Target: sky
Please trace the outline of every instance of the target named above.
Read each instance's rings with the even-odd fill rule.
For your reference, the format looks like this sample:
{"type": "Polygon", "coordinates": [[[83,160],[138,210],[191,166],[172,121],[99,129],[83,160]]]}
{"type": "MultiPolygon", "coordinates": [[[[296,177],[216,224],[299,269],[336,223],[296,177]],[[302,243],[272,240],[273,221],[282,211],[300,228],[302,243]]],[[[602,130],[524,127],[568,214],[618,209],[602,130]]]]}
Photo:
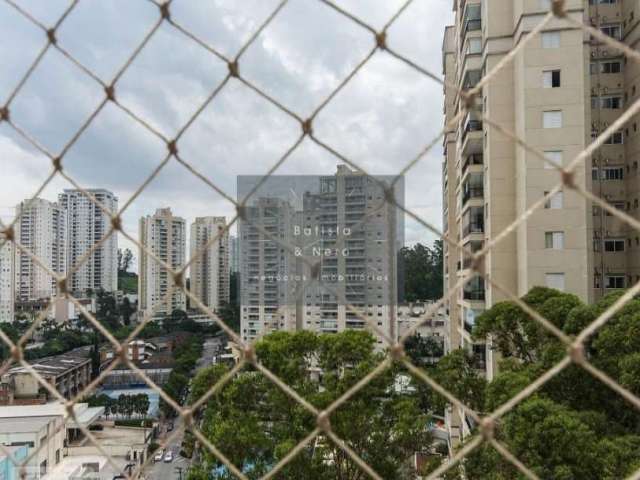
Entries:
{"type": "MultiPolygon", "coordinates": [[[[443,87],[384,52],[378,52],[318,116],[313,131],[320,139],[373,175],[389,175],[397,172],[440,133],[443,123],[443,87]]],[[[366,55],[373,44],[373,35],[316,0],[291,0],[239,60],[241,74],[304,119],[314,110],[366,55]]],[[[301,125],[233,78],[215,99],[202,112],[177,144],[183,159],[235,199],[237,175],[264,175],[298,138],[301,125]]],[[[227,73],[227,65],[165,22],[116,85],[117,99],[168,137],[173,137],[227,73]]],[[[63,158],[64,171],[85,188],[105,188],[115,192],[122,206],[166,156],[166,146],[116,107],[108,104],[63,158]]],[[[54,49],[50,49],[11,105],[11,119],[51,152],[59,153],[104,97],[102,87],[54,49]]],[[[103,80],[109,83],[158,18],[159,9],[146,0],[81,0],[56,33],[59,44],[103,80]]],[[[176,21],[227,56],[233,56],[276,6],[278,0],[174,0],[170,11],[176,21]]],[[[235,207],[173,159],[124,213],[124,230],[136,237],[139,218],[167,206],[190,223],[196,216],[234,216],[235,207]]],[[[452,0],[415,0],[386,34],[390,47],[438,76],[442,73],[441,45],[445,25],[452,23],[452,0]]],[[[50,173],[50,162],[4,123],[0,123],[0,219],[10,221],[17,203],[32,196],[50,173]]],[[[0,105],[5,102],[46,41],[43,32],[0,1],[0,105]]],[[[407,175],[405,206],[436,226],[441,228],[441,174],[442,150],[439,144],[407,175]]],[[[337,159],[307,139],[275,173],[285,175],[323,175],[336,173],[337,159]]],[[[343,0],[336,3],[379,30],[398,9],[405,0],[343,0]]],[[[52,25],[68,5],[69,0],[15,0],[46,26],[52,25]]],[[[406,221],[406,243],[431,242],[436,237],[416,222],[406,221]]],[[[40,196],[52,201],[70,183],[57,177],[40,196]]],[[[134,247],[120,237],[121,247],[134,247]]]]}

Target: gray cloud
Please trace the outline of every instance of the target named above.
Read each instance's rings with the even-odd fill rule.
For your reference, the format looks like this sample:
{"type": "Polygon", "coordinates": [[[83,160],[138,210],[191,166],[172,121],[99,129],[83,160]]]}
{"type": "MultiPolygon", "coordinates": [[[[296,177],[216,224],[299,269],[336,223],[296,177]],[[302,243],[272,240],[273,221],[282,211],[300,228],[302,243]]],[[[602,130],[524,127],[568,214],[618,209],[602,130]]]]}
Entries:
{"type": "MultiPolygon", "coordinates": [[[[374,174],[394,174],[438,134],[442,126],[442,87],[380,51],[319,116],[313,128],[319,137],[374,174]]],[[[302,117],[308,115],[373,47],[373,36],[316,0],[292,0],[246,52],[239,63],[243,75],[302,117]]],[[[301,134],[299,124],[234,79],[204,111],[178,143],[185,160],[230,194],[235,195],[235,176],[264,174],[301,134]]],[[[163,25],[116,87],[119,100],[168,136],[174,135],[227,73],[225,64],[168,25],[163,25]]],[[[65,170],[83,186],[112,188],[124,203],[166,155],[165,145],[115,107],[108,104],[65,157],[65,170]]],[[[57,153],[104,96],[100,86],[52,49],[12,105],[12,117],[46,147],[57,153]]],[[[81,1],[59,30],[59,43],[104,80],[108,82],[159,16],[156,8],[147,1],[110,0],[101,2],[81,1]]],[[[219,0],[204,2],[174,0],[171,13],[176,20],[228,56],[233,56],[277,4],[276,0],[219,0]]],[[[191,219],[198,215],[233,215],[233,207],[173,160],[132,206],[125,217],[125,227],[137,236],[137,218],[169,204],[177,214],[191,219]]],[[[389,31],[389,45],[435,73],[441,73],[441,35],[451,16],[451,0],[416,0],[389,31]]],[[[31,195],[48,174],[49,162],[5,125],[0,125],[0,151],[3,187],[0,191],[0,216],[11,216],[11,206],[31,195]]],[[[43,44],[45,36],[4,4],[0,4],[0,26],[8,40],[0,43],[0,101],[4,102],[43,44]]],[[[441,225],[441,149],[437,146],[406,178],[406,205],[437,226],[441,225]]],[[[284,174],[320,174],[334,172],[336,159],[307,139],[278,172],[284,174]]],[[[402,2],[347,0],[338,3],[380,29],[402,2]]],[[[52,24],[68,3],[62,0],[23,0],[18,2],[45,24],[52,24]]],[[[413,222],[407,222],[407,241],[430,241],[433,236],[413,222]]],[[[42,196],[53,199],[66,182],[58,178],[42,196]]]]}

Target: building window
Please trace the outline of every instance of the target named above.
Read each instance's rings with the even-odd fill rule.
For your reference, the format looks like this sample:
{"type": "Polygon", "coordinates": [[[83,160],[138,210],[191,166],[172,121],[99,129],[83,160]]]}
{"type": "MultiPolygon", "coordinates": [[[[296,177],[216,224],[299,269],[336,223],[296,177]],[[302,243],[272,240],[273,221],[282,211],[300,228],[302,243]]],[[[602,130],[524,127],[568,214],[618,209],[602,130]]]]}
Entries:
{"type": "Polygon", "coordinates": [[[622,66],[620,61],[606,61],[600,63],[600,73],[605,74],[610,74],[621,73],[622,66]]]}
{"type": "Polygon", "coordinates": [[[623,144],[623,135],[622,131],[618,131],[620,132],[616,132],[603,143],[607,145],[619,144],[623,144]]]}
{"type": "Polygon", "coordinates": [[[560,70],[551,70],[547,71],[543,71],[543,88],[557,88],[561,86],[561,74],[560,70]]]}
{"type": "Polygon", "coordinates": [[[600,27],[601,32],[610,37],[619,40],[621,39],[621,27],[619,23],[617,24],[605,25],[600,27]]]}
{"type": "Polygon", "coordinates": [[[624,180],[624,167],[604,167],[602,170],[602,180],[624,180]]]}
{"type": "Polygon", "coordinates": [[[625,275],[606,275],[605,280],[605,288],[610,289],[621,289],[625,288],[625,275]]]}
{"type": "Polygon", "coordinates": [[[545,248],[548,249],[562,250],[564,247],[564,232],[545,232],[545,248]]]}
{"type": "Polygon", "coordinates": [[[604,239],[604,252],[625,252],[625,243],[624,239],[604,239]]]}
{"type": "Polygon", "coordinates": [[[565,290],[565,273],[547,273],[545,276],[545,282],[547,287],[555,289],[561,291],[565,290]]]}
{"type": "Polygon", "coordinates": [[[543,111],[543,128],[548,129],[554,129],[562,127],[563,120],[562,115],[562,111],[558,110],[552,111],[543,111]]]}
{"type": "Polygon", "coordinates": [[[603,109],[618,109],[622,108],[622,97],[618,96],[611,96],[609,97],[602,97],[600,103],[600,107],[603,109]]]}
{"type": "MultiPolygon", "coordinates": [[[[545,209],[563,209],[563,191],[559,191],[550,197],[545,203],[545,209]]],[[[550,192],[544,192],[544,195],[547,196],[550,192]]]]}
{"type": "Polygon", "coordinates": [[[560,46],[560,32],[555,31],[553,32],[542,32],[541,36],[542,42],[542,48],[546,49],[559,48],[560,46]]]}
{"type": "Polygon", "coordinates": [[[562,160],[563,155],[563,151],[545,151],[544,154],[545,158],[550,162],[544,162],[544,168],[549,169],[554,169],[554,167],[562,167],[563,159],[562,160]]]}
{"type": "Polygon", "coordinates": [[[482,39],[479,37],[472,37],[474,38],[469,38],[468,43],[467,53],[470,54],[477,54],[481,53],[482,49],[482,39]]]}

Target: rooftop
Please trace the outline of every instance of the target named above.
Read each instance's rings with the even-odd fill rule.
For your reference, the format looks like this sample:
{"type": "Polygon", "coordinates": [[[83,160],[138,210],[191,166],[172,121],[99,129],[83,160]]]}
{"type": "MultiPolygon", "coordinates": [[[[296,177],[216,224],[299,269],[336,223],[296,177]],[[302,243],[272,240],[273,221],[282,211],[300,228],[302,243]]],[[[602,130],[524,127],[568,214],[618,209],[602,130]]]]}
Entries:
{"type": "MultiPolygon", "coordinates": [[[[64,374],[70,370],[87,363],[91,360],[78,354],[73,355],[69,353],[35,360],[30,365],[40,374],[48,376],[56,376],[64,374]]],[[[24,366],[16,366],[8,370],[7,375],[22,373],[31,373],[24,366]]]]}

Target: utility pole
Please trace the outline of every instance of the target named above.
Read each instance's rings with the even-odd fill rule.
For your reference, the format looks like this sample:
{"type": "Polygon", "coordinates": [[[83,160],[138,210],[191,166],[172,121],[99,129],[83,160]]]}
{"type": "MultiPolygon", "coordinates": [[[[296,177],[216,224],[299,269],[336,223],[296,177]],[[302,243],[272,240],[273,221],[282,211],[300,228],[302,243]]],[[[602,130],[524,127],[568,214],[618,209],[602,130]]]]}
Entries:
{"type": "Polygon", "coordinates": [[[178,475],[179,480],[182,480],[183,477],[182,476],[183,468],[181,467],[175,467],[175,471],[179,474],[178,475]]]}

